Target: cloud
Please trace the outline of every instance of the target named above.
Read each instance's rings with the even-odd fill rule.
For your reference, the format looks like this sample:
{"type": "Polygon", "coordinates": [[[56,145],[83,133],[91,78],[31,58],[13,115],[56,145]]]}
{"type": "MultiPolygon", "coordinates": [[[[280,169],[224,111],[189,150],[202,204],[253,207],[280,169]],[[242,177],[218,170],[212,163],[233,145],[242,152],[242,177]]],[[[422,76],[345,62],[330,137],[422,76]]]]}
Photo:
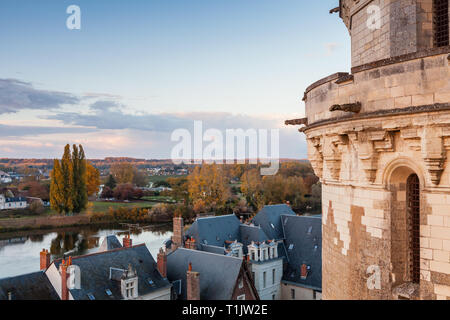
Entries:
{"type": "Polygon", "coordinates": [[[90,105],[90,114],[84,114],[72,112],[60,112],[55,115],[46,116],[45,119],[61,120],[64,124],[90,127],[94,127],[100,129],[106,129],[119,130],[130,129],[146,131],[165,132],[170,132],[176,129],[182,128],[191,129],[195,121],[203,121],[204,127],[209,128],[215,128],[220,130],[240,128],[244,129],[253,128],[257,129],[264,128],[276,128],[283,124],[283,119],[257,116],[239,115],[223,112],[198,112],[184,113],[132,114],[124,113],[125,106],[113,101],[98,101],[90,105]]]}
{"type": "Polygon", "coordinates": [[[14,79],[0,79],[0,114],[11,113],[15,113],[21,110],[27,109],[44,110],[51,110],[58,109],[63,105],[73,105],[79,103],[80,99],[73,95],[68,93],[35,89],[31,83],[21,81],[14,79]]]}
{"type": "Polygon", "coordinates": [[[71,127],[73,128],[65,127],[53,127],[31,126],[16,126],[6,125],[0,124],[0,137],[4,138],[19,137],[34,136],[46,134],[59,134],[66,133],[75,134],[84,133],[88,133],[96,131],[96,129],[88,128],[83,128],[71,127]]]}

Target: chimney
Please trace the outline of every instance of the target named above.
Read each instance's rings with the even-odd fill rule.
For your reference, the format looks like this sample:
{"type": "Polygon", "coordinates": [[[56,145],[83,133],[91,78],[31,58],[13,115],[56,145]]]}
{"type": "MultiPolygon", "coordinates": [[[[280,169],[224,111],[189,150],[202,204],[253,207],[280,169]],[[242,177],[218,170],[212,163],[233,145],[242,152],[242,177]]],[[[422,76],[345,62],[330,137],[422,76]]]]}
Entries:
{"type": "Polygon", "coordinates": [[[50,258],[51,256],[48,250],[44,249],[40,252],[40,270],[46,270],[50,265],[50,258]]]}
{"type": "Polygon", "coordinates": [[[200,300],[200,274],[197,272],[192,271],[192,265],[190,262],[189,265],[187,273],[187,300],[200,300]]]}
{"type": "Polygon", "coordinates": [[[197,249],[196,242],[195,238],[191,238],[186,240],[185,247],[188,249],[195,250],[197,249]]]}
{"type": "Polygon", "coordinates": [[[123,247],[126,248],[132,247],[132,239],[131,239],[129,234],[127,234],[123,239],[123,247]]]}
{"type": "Polygon", "coordinates": [[[69,296],[68,281],[69,275],[67,272],[67,268],[71,265],[72,261],[72,260],[71,256],[67,261],[63,260],[60,266],[61,276],[61,300],[69,300],[69,296]]]}
{"type": "Polygon", "coordinates": [[[307,278],[307,274],[308,272],[306,264],[302,264],[301,269],[301,279],[303,279],[303,280],[307,278]]]}
{"type": "Polygon", "coordinates": [[[163,278],[167,278],[167,256],[163,249],[161,247],[160,250],[157,256],[157,265],[158,269],[161,274],[163,278]]]}
{"type": "Polygon", "coordinates": [[[181,217],[174,217],[173,220],[173,232],[172,241],[175,245],[175,247],[183,247],[184,229],[184,225],[183,218],[181,217]]]}

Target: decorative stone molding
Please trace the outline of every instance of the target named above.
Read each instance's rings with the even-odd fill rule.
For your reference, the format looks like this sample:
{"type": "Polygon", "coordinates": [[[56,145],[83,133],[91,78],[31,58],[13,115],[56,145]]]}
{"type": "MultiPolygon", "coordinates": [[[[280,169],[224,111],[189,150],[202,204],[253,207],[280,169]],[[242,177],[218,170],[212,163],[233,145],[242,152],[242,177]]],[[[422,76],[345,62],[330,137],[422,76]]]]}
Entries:
{"type": "Polygon", "coordinates": [[[316,175],[320,179],[322,179],[323,175],[323,162],[322,143],[323,138],[319,136],[320,137],[316,137],[308,138],[308,149],[309,153],[308,157],[310,160],[311,165],[316,175]]]}
{"type": "Polygon", "coordinates": [[[430,175],[431,182],[435,185],[439,185],[441,176],[444,169],[444,165],[446,158],[444,146],[443,133],[442,128],[430,127],[423,127],[421,137],[421,146],[422,156],[425,163],[427,169],[430,175]]]}
{"type": "Polygon", "coordinates": [[[334,180],[339,180],[341,167],[342,155],[342,146],[348,144],[348,135],[329,135],[324,138],[323,158],[326,164],[330,174],[330,177],[334,180]]]}

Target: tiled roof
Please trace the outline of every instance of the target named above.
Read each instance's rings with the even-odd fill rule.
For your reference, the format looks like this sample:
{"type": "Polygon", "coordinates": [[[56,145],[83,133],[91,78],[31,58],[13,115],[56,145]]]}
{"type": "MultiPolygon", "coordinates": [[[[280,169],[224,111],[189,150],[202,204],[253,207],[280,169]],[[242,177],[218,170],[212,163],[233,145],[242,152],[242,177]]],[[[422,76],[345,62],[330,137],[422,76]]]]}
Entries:
{"type": "Polygon", "coordinates": [[[177,250],[169,254],[167,258],[167,267],[168,279],[173,282],[181,279],[181,299],[186,299],[186,275],[189,263],[192,263],[193,271],[200,273],[200,296],[201,300],[231,300],[234,288],[242,266],[243,260],[238,258],[195,250],[190,250],[182,248],[178,248],[177,250]]]}
{"type": "MultiPolygon", "coordinates": [[[[163,278],[159,272],[155,261],[145,245],[143,244],[127,248],[120,248],[88,255],[72,257],[72,264],[80,267],[81,275],[81,289],[74,289],[70,291],[75,300],[89,300],[88,294],[92,295],[98,300],[103,300],[114,299],[118,300],[122,299],[120,287],[120,281],[110,279],[110,274],[111,268],[127,270],[130,263],[133,270],[136,270],[138,278],[138,290],[139,296],[145,295],[162,288],[169,286],[168,280],[163,278]],[[108,288],[111,292],[113,296],[109,296],[106,292],[108,288]]],[[[54,262],[58,269],[62,260],[58,260],[54,262]]]]}
{"type": "Polygon", "coordinates": [[[283,280],[300,284],[307,286],[322,289],[322,227],[321,218],[316,216],[299,216],[283,215],[281,218],[283,225],[285,236],[285,245],[289,262],[283,276],[283,280]],[[302,263],[310,267],[306,279],[301,279],[300,272],[302,263]]]}
{"type": "Polygon", "coordinates": [[[190,229],[186,232],[186,236],[194,237],[197,243],[216,246],[223,247],[225,241],[233,241],[239,238],[239,231],[240,221],[234,214],[232,215],[199,218],[195,221],[190,229]]]}
{"type": "Polygon", "coordinates": [[[11,298],[14,300],[59,300],[59,296],[53,288],[47,277],[42,270],[38,272],[8,278],[0,279],[0,300],[8,300],[9,296],[8,293],[11,293],[11,298]]]}
{"type": "Polygon", "coordinates": [[[122,248],[122,245],[115,235],[109,235],[111,236],[106,236],[103,241],[98,250],[98,252],[110,251],[111,250],[119,248],[122,248]]]}
{"type": "Polygon", "coordinates": [[[6,197],[5,202],[25,202],[26,200],[26,198],[22,197],[15,197],[11,198],[7,198],[6,197]]]}
{"type": "Polygon", "coordinates": [[[252,219],[252,223],[257,226],[261,226],[262,229],[269,239],[273,239],[278,240],[284,238],[283,230],[280,219],[281,215],[291,215],[295,216],[295,214],[289,206],[284,204],[278,205],[270,205],[266,206],[252,219]]]}

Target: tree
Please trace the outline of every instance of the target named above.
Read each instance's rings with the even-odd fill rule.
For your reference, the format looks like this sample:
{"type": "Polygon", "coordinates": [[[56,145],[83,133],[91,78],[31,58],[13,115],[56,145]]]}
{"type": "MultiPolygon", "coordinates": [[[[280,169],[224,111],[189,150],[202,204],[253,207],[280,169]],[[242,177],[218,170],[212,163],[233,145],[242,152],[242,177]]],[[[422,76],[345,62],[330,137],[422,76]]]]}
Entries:
{"type": "Polygon", "coordinates": [[[114,190],[117,184],[115,179],[113,175],[111,174],[110,174],[106,183],[105,182],[105,187],[108,187],[112,190],[114,190]]]}
{"type": "Polygon", "coordinates": [[[205,164],[200,167],[196,167],[192,173],[188,177],[188,192],[193,204],[199,206],[203,206],[214,209],[216,208],[223,207],[229,199],[231,195],[230,189],[227,178],[223,170],[223,167],[218,168],[217,164],[205,164]]]}
{"type": "Polygon", "coordinates": [[[132,183],[134,177],[135,171],[132,165],[128,163],[115,163],[112,165],[110,170],[112,175],[113,175],[118,184],[123,184],[132,183]]]}
{"type": "Polygon", "coordinates": [[[86,165],[87,172],[86,176],[87,192],[88,196],[90,196],[98,193],[100,184],[100,173],[98,169],[93,166],[90,162],[87,162],[86,165]]]}
{"type": "Polygon", "coordinates": [[[87,190],[87,172],[85,154],[81,145],[77,146],[73,144],[73,153],[71,154],[70,146],[68,143],[65,147],[63,156],[61,160],[54,159],[54,167],[51,173],[50,196],[51,207],[59,213],[63,213],[67,214],[71,212],[78,213],[87,208],[88,201],[87,190]]]}
{"type": "Polygon", "coordinates": [[[43,205],[41,201],[37,200],[35,200],[30,204],[29,208],[30,212],[35,215],[39,215],[43,213],[45,210],[43,205]]]}
{"type": "Polygon", "coordinates": [[[43,200],[48,200],[49,198],[49,193],[48,186],[44,185],[37,181],[29,181],[31,182],[27,182],[20,184],[19,189],[26,192],[29,197],[33,197],[42,199],[43,200]]]}
{"type": "Polygon", "coordinates": [[[132,184],[120,184],[114,189],[113,194],[114,192],[114,198],[118,199],[119,200],[129,200],[133,199],[134,193],[134,188],[132,184]]]}
{"type": "Polygon", "coordinates": [[[106,186],[103,189],[100,197],[103,199],[109,199],[114,197],[114,193],[112,189],[110,187],[106,186]]]}
{"type": "Polygon", "coordinates": [[[147,185],[147,181],[146,177],[143,172],[135,168],[134,167],[134,172],[132,182],[135,186],[140,187],[144,187],[147,185]]]}
{"type": "Polygon", "coordinates": [[[241,178],[241,191],[245,197],[247,201],[250,206],[257,210],[261,209],[265,205],[263,190],[262,180],[259,169],[255,168],[244,173],[241,178]]]}
{"type": "Polygon", "coordinates": [[[88,201],[87,176],[87,169],[85,156],[83,148],[80,144],[78,149],[77,145],[73,145],[72,162],[72,169],[73,173],[72,175],[73,183],[72,187],[73,193],[73,213],[79,213],[87,208],[88,201]]]}
{"type": "Polygon", "coordinates": [[[66,144],[63,157],[61,161],[54,159],[54,166],[51,175],[50,198],[51,208],[58,212],[59,214],[63,213],[67,214],[73,210],[73,206],[72,175],[72,165],[70,151],[70,146],[66,144]]]}

